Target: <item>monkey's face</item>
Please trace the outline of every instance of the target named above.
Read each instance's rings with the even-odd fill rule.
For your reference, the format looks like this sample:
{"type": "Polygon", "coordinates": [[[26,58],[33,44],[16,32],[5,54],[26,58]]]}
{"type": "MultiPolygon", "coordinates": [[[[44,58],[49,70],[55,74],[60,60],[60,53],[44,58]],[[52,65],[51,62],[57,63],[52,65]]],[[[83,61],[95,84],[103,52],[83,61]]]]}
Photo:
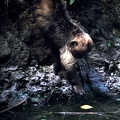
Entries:
{"type": "Polygon", "coordinates": [[[68,50],[72,53],[74,57],[80,58],[84,55],[88,53],[92,48],[94,45],[94,44],[90,36],[86,33],[83,33],[79,35],[72,40],[71,41],[68,46],[68,50]]]}

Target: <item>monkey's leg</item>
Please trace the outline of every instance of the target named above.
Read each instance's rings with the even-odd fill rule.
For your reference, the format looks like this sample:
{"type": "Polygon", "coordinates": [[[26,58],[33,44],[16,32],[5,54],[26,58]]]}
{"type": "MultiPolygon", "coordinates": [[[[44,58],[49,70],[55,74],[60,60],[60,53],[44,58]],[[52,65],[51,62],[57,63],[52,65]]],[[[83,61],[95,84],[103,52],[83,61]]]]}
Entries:
{"type": "Polygon", "coordinates": [[[54,65],[54,71],[55,75],[58,75],[59,73],[62,69],[61,67],[60,56],[56,55],[54,57],[54,62],[53,67],[54,65]]]}

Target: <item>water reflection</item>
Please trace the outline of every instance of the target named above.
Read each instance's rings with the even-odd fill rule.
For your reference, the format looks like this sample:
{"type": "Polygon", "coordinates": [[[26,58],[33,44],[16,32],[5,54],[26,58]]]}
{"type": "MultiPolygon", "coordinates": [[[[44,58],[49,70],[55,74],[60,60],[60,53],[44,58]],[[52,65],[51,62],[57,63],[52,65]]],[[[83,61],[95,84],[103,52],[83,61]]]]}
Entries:
{"type": "Polygon", "coordinates": [[[41,107],[32,105],[30,106],[18,107],[6,113],[0,115],[0,120],[97,120],[119,120],[120,116],[120,102],[118,101],[99,101],[95,101],[91,103],[88,103],[94,108],[86,110],[80,108],[81,104],[71,104],[65,103],[54,105],[50,105],[41,107]],[[63,113],[61,114],[55,112],[57,112],[64,112],[64,115],[63,113]]]}

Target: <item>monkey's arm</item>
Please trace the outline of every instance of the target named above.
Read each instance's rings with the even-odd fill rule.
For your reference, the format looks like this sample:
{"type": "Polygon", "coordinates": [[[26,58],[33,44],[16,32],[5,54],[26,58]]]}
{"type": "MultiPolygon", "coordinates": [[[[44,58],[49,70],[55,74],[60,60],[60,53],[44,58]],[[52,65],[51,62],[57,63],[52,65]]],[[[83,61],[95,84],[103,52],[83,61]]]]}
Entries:
{"type": "Polygon", "coordinates": [[[66,49],[62,50],[60,52],[60,58],[62,67],[63,73],[65,77],[68,81],[73,87],[76,93],[79,93],[80,95],[84,95],[85,93],[83,89],[83,85],[80,76],[79,78],[79,74],[76,69],[76,68],[75,64],[76,66],[76,60],[73,56],[71,52],[66,49]]]}

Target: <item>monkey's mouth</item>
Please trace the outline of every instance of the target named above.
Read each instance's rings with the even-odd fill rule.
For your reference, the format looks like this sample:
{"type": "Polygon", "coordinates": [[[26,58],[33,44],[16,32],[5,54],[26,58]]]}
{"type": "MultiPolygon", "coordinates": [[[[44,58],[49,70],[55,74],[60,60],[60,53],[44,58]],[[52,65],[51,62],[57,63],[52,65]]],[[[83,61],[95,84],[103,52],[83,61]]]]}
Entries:
{"type": "Polygon", "coordinates": [[[85,46],[87,45],[81,47],[81,49],[79,50],[75,50],[71,51],[72,55],[76,58],[82,58],[82,57],[87,55],[92,49],[94,45],[95,44],[91,44],[89,45],[85,46]]]}
{"type": "Polygon", "coordinates": [[[76,58],[81,58],[86,55],[87,55],[89,51],[86,51],[82,52],[84,51],[80,52],[74,52],[76,51],[72,52],[73,56],[76,58]]]}

